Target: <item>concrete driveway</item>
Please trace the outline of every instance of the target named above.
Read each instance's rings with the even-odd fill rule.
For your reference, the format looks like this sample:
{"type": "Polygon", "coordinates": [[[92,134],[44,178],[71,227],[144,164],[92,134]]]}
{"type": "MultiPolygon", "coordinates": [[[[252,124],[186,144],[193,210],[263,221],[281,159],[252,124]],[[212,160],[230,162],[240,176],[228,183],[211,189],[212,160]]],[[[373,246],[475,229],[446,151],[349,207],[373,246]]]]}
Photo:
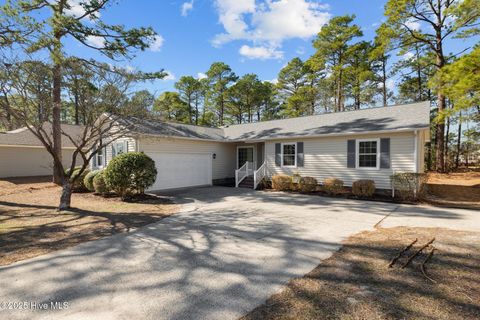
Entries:
{"type": "Polygon", "coordinates": [[[121,234],[0,268],[0,302],[27,302],[27,309],[36,303],[36,310],[0,310],[0,319],[235,319],[261,303],[290,279],[304,275],[339,248],[345,238],[360,231],[370,229],[379,222],[392,226],[404,223],[422,224],[429,223],[445,224],[452,227],[465,225],[480,231],[478,211],[453,210],[424,207],[401,206],[377,202],[358,201],[270,192],[256,192],[245,189],[213,187],[181,191],[171,194],[183,207],[183,212],[128,234],[121,234]],[[38,310],[51,302],[68,302],[68,308],[61,310],[38,310]]]}

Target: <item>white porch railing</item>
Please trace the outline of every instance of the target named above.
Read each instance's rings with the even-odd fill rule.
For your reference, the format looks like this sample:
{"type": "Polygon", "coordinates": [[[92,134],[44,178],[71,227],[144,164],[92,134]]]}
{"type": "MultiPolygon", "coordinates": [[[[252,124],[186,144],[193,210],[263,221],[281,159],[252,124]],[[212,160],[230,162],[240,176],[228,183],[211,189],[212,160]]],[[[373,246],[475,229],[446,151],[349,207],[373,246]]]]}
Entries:
{"type": "Polygon", "coordinates": [[[259,170],[254,171],[254,189],[256,189],[258,185],[266,175],[266,166],[265,162],[257,169],[259,170]]]}
{"type": "Polygon", "coordinates": [[[245,164],[235,171],[235,186],[238,187],[241,181],[247,177],[248,175],[248,162],[245,162],[245,164]]]}

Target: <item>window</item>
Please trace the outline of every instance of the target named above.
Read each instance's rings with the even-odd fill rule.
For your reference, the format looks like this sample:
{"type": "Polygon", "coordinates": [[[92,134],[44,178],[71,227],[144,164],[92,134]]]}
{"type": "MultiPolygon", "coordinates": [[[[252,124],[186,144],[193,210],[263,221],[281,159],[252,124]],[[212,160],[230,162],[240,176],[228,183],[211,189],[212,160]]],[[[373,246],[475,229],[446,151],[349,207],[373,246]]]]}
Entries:
{"type": "Polygon", "coordinates": [[[122,154],[126,152],[125,148],[125,144],[122,140],[122,142],[117,142],[112,145],[112,158],[118,155],[122,154]]]}
{"type": "Polygon", "coordinates": [[[104,155],[103,148],[102,148],[97,151],[96,158],[97,167],[103,167],[104,163],[104,155]]]}
{"type": "Polygon", "coordinates": [[[379,142],[378,138],[373,140],[357,140],[357,147],[358,151],[357,162],[357,168],[362,168],[379,169],[379,142]]]}
{"type": "Polygon", "coordinates": [[[282,166],[287,167],[295,167],[296,165],[296,148],[296,143],[283,143],[282,146],[282,166]]]}

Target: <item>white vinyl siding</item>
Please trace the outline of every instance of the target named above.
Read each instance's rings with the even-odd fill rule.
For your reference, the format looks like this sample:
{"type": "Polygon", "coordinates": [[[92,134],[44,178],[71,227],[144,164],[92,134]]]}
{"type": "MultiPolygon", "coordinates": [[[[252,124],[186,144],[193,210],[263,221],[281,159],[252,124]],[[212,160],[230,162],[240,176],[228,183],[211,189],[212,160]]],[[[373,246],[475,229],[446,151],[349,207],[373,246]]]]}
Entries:
{"type": "Polygon", "coordinates": [[[304,142],[304,166],[296,168],[288,168],[275,166],[275,143],[285,142],[281,140],[266,142],[266,158],[268,174],[271,175],[283,173],[290,175],[294,173],[298,173],[302,176],[308,176],[315,177],[321,183],[324,178],[333,177],[338,178],[343,180],[346,186],[351,186],[352,182],[359,179],[371,179],[375,181],[377,188],[386,189],[390,189],[390,175],[395,171],[415,171],[414,158],[414,135],[412,131],[411,133],[404,133],[373,135],[362,135],[338,137],[312,138],[305,138],[296,140],[304,142]],[[347,140],[352,139],[370,139],[385,138],[390,138],[391,169],[367,170],[363,170],[355,168],[347,168],[347,140]]]}
{"type": "Polygon", "coordinates": [[[197,140],[193,140],[169,138],[155,138],[140,138],[138,141],[138,150],[147,153],[156,153],[160,152],[164,153],[185,154],[190,154],[194,153],[201,154],[209,154],[212,158],[212,179],[218,179],[231,178],[235,176],[236,154],[236,145],[232,143],[214,142],[197,140]],[[214,160],[213,158],[213,154],[217,154],[214,160]]]}
{"type": "MultiPolygon", "coordinates": [[[[53,163],[52,156],[42,147],[0,147],[0,178],[10,177],[33,176],[41,176],[52,175],[53,171],[53,163]]],[[[62,153],[63,166],[68,169],[71,165],[73,150],[68,149],[64,149],[62,153]]],[[[77,155],[77,166],[82,164],[81,156],[77,155]]]]}

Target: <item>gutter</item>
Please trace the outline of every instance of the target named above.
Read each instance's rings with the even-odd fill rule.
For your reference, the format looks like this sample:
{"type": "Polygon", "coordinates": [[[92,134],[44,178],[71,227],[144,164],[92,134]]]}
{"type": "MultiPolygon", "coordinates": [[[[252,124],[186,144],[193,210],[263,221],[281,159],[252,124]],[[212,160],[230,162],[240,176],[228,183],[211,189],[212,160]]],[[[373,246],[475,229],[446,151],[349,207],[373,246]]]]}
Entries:
{"type": "MultiPolygon", "coordinates": [[[[16,145],[0,144],[0,147],[6,147],[23,148],[30,148],[41,149],[45,149],[45,147],[44,146],[26,145],[16,145]]],[[[76,150],[76,147],[63,147],[60,149],[69,150],[76,150]]]]}

